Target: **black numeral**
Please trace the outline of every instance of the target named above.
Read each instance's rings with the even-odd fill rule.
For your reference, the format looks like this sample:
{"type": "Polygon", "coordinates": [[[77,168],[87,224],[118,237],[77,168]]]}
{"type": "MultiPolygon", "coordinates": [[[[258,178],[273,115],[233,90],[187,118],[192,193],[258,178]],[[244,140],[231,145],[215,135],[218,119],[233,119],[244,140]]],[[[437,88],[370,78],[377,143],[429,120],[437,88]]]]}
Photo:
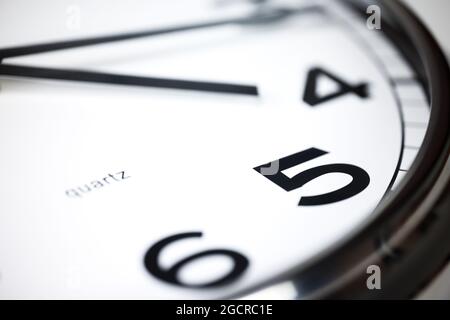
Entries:
{"type": "Polygon", "coordinates": [[[342,173],[350,175],[353,179],[349,184],[335,191],[319,195],[301,197],[298,206],[311,206],[327,204],[338,202],[347,199],[356,195],[363,191],[369,184],[370,178],[366,171],[359,167],[348,164],[333,164],[318,166],[304,171],[291,178],[283,174],[282,171],[327,154],[327,152],[315,148],[311,148],[295,154],[254,168],[258,172],[288,192],[299,188],[320,176],[330,173],[342,173]],[[272,172],[268,169],[276,167],[278,169],[272,172]]]}
{"type": "Polygon", "coordinates": [[[170,236],[160,241],[153,245],[147,252],[144,258],[144,263],[147,270],[154,276],[159,279],[172,284],[185,287],[194,288],[206,288],[219,286],[228,284],[240,276],[247,269],[249,262],[247,258],[241,254],[232,250],[220,249],[216,249],[203,251],[184,258],[168,269],[162,269],[158,263],[158,258],[164,247],[174,242],[187,238],[198,237],[202,237],[202,232],[189,232],[170,236]],[[186,284],[181,282],[178,278],[179,270],[189,263],[197,259],[215,255],[221,255],[226,256],[233,260],[233,269],[228,273],[219,279],[203,284],[186,284]]]}
{"type": "Polygon", "coordinates": [[[304,102],[311,106],[315,106],[347,94],[352,93],[357,95],[362,98],[368,98],[368,83],[361,83],[356,85],[352,85],[347,83],[343,80],[332,74],[320,68],[314,68],[309,71],[307,78],[306,86],[303,98],[304,102]],[[336,82],[339,86],[339,90],[333,93],[323,96],[318,96],[317,91],[317,84],[320,76],[326,76],[336,82]]]}

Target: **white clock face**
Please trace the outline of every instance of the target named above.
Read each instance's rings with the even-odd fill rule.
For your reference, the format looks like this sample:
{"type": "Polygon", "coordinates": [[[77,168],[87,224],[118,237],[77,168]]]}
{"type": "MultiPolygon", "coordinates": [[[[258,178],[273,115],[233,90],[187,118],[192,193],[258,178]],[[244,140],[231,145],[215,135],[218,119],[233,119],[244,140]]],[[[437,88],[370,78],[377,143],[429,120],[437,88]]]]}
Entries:
{"type": "MultiPolygon", "coordinates": [[[[428,122],[428,103],[411,69],[381,31],[367,29],[365,20],[335,3],[325,5],[318,1],[273,1],[270,7],[297,8],[315,6],[322,10],[302,10],[265,23],[237,23],[98,45],[4,58],[0,67],[0,298],[226,298],[278,277],[302,265],[339,242],[372,217],[373,209],[404,176],[420,147],[428,122]],[[29,74],[32,66],[45,78],[44,69],[69,69],[138,77],[138,82],[147,77],[191,81],[191,90],[37,78],[29,74]]],[[[212,0],[190,1],[130,1],[126,4],[84,1],[72,6],[53,6],[47,1],[25,2],[33,11],[19,7],[24,1],[4,1],[0,6],[0,27],[8,32],[0,35],[1,48],[174,26],[250,16],[255,9],[254,3],[238,2],[220,6],[212,0]],[[33,12],[43,12],[37,29],[34,25],[33,12]]]]}

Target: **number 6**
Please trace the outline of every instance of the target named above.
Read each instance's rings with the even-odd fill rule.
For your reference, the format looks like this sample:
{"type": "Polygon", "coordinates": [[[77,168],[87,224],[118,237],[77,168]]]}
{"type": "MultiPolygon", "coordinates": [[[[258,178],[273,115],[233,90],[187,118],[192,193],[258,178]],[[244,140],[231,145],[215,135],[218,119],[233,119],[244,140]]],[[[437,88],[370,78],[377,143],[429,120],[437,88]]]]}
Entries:
{"type": "Polygon", "coordinates": [[[238,277],[245,271],[249,264],[248,259],[239,253],[234,251],[223,249],[216,249],[203,251],[184,258],[165,271],[158,265],[158,258],[164,247],[171,243],[185,238],[198,237],[202,236],[202,232],[190,232],[174,235],[166,238],[153,245],[147,252],[144,258],[144,264],[147,270],[154,276],[166,282],[177,285],[192,288],[208,288],[227,284],[234,280],[238,277]],[[219,279],[203,284],[184,284],[178,279],[178,275],[181,268],[187,264],[199,258],[212,255],[222,255],[230,257],[234,263],[233,269],[230,272],[219,279]]]}

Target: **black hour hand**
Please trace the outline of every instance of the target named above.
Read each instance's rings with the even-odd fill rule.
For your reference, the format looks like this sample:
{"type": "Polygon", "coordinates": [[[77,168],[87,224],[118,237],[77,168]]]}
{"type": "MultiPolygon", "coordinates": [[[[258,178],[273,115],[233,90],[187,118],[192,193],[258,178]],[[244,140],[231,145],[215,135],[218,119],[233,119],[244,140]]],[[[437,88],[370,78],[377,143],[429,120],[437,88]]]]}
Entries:
{"type": "Polygon", "coordinates": [[[18,77],[46,79],[75,81],[121,85],[136,86],[158,88],[177,89],[221,93],[249,95],[258,96],[258,91],[257,86],[236,84],[185,80],[125,75],[97,72],[68,69],[59,69],[35,67],[23,66],[8,64],[0,64],[0,75],[4,75],[18,77]]]}

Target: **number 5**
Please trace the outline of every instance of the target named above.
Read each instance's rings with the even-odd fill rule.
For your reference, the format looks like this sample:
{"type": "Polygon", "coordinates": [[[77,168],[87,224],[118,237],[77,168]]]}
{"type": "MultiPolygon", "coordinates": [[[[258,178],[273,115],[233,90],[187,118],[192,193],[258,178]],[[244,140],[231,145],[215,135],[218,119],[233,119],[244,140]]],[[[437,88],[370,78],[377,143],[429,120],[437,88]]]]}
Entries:
{"type": "Polygon", "coordinates": [[[330,173],[343,173],[352,177],[352,181],[344,187],[334,191],[314,196],[309,196],[301,197],[298,206],[311,206],[328,204],[338,202],[353,197],[366,189],[370,182],[370,178],[366,171],[359,167],[348,164],[333,164],[318,166],[304,171],[291,178],[283,174],[282,171],[327,154],[327,152],[315,148],[311,148],[278,160],[279,164],[279,170],[269,175],[264,174],[265,168],[270,167],[270,163],[253,168],[258,172],[288,192],[299,188],[320,176],[330,173]]]}

